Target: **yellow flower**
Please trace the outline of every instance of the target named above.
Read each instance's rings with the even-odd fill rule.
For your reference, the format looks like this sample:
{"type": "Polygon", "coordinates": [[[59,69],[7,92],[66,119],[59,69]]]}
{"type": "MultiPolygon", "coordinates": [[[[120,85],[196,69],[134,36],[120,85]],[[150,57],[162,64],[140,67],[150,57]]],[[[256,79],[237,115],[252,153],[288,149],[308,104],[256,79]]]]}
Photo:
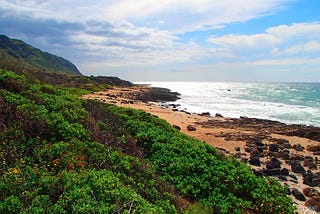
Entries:
{"type": "Polygon", "coordinates": [[[20,173],[19,169],[13,168],[12,171],[14,174],[19,174],[20,173]]]}

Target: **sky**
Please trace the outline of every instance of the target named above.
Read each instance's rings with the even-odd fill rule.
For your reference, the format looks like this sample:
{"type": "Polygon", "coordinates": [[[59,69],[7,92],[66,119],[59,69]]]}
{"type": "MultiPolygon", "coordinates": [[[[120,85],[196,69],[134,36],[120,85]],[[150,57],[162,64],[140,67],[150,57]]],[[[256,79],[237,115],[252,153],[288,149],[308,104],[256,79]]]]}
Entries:
{"type": "Polygon", "coordinates": [[[0,0],[0,33],[16,39],[20,39],[40,49],[63,57],[74,63],[84,75],[92,75],[115,76],[132,81],[213,81],[248,82],[320,82],[320,0],[179,0],[35,0],[0,0]]]}

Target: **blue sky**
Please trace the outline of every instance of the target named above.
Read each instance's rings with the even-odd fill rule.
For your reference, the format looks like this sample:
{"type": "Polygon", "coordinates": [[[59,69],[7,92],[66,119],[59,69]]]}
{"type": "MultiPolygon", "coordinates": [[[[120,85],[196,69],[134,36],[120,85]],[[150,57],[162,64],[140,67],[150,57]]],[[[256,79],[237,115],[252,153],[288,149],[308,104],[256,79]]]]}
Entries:
{"type": "Polygon", "coordinates": [[[40,49],[65,57],[75,63],[84,75],[95,75],[116,76],[133,81],[251,81],[258,82],[285,81],[320,82],[320,0],[223,0],[108,0],[104,1],[90,0],[0,0],[0,34],[23,40],[40,49]]]}

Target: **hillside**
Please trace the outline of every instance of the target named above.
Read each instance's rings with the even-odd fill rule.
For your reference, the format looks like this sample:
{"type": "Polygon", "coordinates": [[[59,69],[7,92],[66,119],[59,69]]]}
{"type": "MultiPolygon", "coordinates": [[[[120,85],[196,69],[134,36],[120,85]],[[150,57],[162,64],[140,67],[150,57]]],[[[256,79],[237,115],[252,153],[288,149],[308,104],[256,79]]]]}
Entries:
{"type": "Polygon", "coordinates": [[[8,37],[0,34],[0,68],[12,70],[27,69],[54,72],[81,75],[80,71],[78,70],[76,66],[69,61],[65,59],[46,52],[44,52],[20,40],[15,39],[11,39],[8,37]]]}
{"type": "MultiPolygon", "coordinates": [[[[52,84],[42,83],[36,79],[0,69],[0,213],[294,213],[294,208],[291,199],[287,197],[287,189],[283,187],[274,179],[258,177],[244,164],[231,157],[226,157],[211,146],[181,133],[165,121],[145,112],[78,98],[81,94],[89,92],[88,89],[71,88],[67,83],[56,88],[52,84]]],[[[105,86],[95,85],[95,90],[99,90],[105,86]]]]}

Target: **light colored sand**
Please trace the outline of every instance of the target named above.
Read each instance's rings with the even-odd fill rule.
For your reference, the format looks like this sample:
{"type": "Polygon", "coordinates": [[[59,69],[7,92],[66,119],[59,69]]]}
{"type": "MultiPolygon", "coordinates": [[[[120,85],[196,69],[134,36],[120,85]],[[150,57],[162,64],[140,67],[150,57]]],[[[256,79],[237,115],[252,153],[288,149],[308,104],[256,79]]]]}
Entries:
{"type": "MultiPolygon", "coordinates": [[[[102,102],[114,104],[118,106],[126,107],[143,110],[159,117],[160,118],[165,120],[169,123],[180,127],[182,132],[192,137],[205,141],[211,145],[218,148],[223,148],[231,153],[235,153],[234,147],[239,146],[244,151],[245,142],[235,141],[227,141],[220,137],[215,137],[215,134],[218,134],[222,132],[228,132],[233,131],[232,129],[218,128],[219,129],[205,128],[194,124],[197,122],[203,122],[209,119],[213,119],[215,117],[202,116],[195,114],[190,115],[183,112],[178,112],[173,110],[169,108],[164,108],[160,106],[155,103],[146,103],[134,101],[134,104],[125,104],[120,102],[127,99],[127,98],[124,92],[133,92],[139,90],[139,88],[114,88],[104,92],[98,92],[82,96],[86,99],[94,99],[102,101],[102,102]],[[188,125],[193,125],[198,130],[194,131],[188,131],[187,128],[188,125]],[[107,98],[106,94],[112,95],[116,95],[118,98],[107,98]]],[[[224,118],[215,118],[218,120],[224,120],[224,118]]]]}

